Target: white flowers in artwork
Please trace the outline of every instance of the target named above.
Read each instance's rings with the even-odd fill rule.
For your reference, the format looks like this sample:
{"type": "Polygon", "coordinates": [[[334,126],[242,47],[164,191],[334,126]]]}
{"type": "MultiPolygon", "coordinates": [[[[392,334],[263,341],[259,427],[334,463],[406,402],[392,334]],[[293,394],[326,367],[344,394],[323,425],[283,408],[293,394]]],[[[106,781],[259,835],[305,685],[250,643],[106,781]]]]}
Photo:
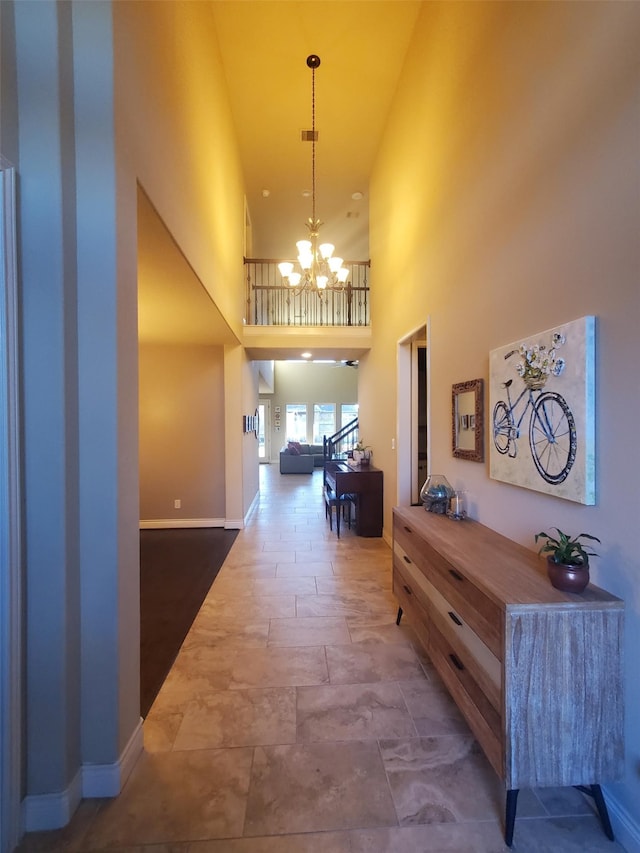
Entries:
{"type": "Polygon", "coordinates": [[[515,367],[516,371],[526,384],[532,387],[542,387],[549,376],[560,376],[565,368],[565,360],[557,355],[557,349],[566,343],[565,336],[559,333],[554,333],[552,337],[552,343],[549,349],[543,344],[536,344],[529,347],[523,344],[519,347],[520,360],[515,367]]]}

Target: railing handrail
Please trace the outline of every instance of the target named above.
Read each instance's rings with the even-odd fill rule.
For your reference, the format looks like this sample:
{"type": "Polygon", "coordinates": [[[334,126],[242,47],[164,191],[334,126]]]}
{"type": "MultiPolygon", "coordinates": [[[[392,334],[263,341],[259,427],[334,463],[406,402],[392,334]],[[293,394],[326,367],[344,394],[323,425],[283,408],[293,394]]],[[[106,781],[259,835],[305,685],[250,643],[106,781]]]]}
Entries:
{"type": "MultiPolygon", "coordinates": [[[[259,258],[243,257],[243,263],[246,264],[252,263],[278,264],[284,261],[295,263],[298,258],[293,258],[267,259],[259,258]]],[[[343,263],[349,266],[365,266],[370,267],[371,263],[371,260],[344,260],[343,263]]]]}
{"type": "Polygon", "coordinates": [[[336,443],[341,440],[342,440],[359,428],[359,418],[355,417],[353,420],[343,426],[330,437],[330,440],[336,443]]]}
{"type": "Polygon", "coordinates": [[[293,288],[283,281],[277,266],[282,260],[244,257],[246,288],[246,301],[245,318],[248,325],[257,326],[370,326],[370,290],[368,278],[370,260],[342,262],[349,271],[349,277],[344,287],[328,287],[323,290],[293,288]]]}
{"type": "Polygon", "coordinates": [[[349,449],[353,449],[357,442],[359,427],[359,420],[357,417],[344,426],[330,437],[323,436],[323,451],[324,463],[334,458],[334,454],[336,447],[345,443],[346,439],[350,438],[353,440],[349,443],[349,449]]]}

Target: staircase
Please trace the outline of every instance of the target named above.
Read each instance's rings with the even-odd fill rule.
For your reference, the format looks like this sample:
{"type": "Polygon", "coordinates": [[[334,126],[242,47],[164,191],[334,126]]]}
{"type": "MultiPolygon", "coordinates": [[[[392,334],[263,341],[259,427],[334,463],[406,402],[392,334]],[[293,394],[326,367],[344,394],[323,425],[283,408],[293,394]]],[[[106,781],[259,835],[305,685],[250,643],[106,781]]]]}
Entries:
{"type": "Polygon", "coordinates": [[[323,445],[324,463],[333,459],[343,459],[347,458],[357,444],[359,437],[359,422],[357,418],[344,426],[330,437],[325,436],[323,439],[323,445]]]}

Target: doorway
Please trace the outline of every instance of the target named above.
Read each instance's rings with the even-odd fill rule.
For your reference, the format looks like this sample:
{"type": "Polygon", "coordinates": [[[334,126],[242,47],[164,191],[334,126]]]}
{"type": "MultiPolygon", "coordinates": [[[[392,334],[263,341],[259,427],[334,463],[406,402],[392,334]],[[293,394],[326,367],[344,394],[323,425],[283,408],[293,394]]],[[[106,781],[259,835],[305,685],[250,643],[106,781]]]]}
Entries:
{"type": "Polygon", "coordinates": [[[428,474],[430,453],[429,412],[429,368],[428,321],[424,325],[414,330],[398,341],[397,352],[398,380],[397,445],[397,499],[399,505],[418,505],[420,501],[420,490],[428,474]]]}
{"type": "Polygon", "coordinates": [[[412,418],[413,435],[412,464],[412,504],[420,504],[420,491],[427,477],[427,377],[427,353],[426,340],[413,341],[412,348],[412,375],[415,385],[412,397],[412,410],[415,414],[412,418]]]}
{"type": "Polygon", "coordinates": [[[258,408],[258,451],[259,463],[269,463],[271,459],[271,443],[270,439],[271,433],[271,402],[267,400],[259,403],[258,408]]]}

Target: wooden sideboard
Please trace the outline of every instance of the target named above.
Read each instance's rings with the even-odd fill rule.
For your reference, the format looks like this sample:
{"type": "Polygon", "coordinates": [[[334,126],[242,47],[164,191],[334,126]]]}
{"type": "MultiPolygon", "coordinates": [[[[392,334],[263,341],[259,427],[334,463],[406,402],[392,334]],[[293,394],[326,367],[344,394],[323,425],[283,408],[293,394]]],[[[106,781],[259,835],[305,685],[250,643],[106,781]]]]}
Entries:
{"type": "Polygon", "coordinates": [[[394,508],[393,535],[393,588],[400,605],[398,623],[405,610],[417,635],[506,789],[505,841],[512,844],[518,789],[528,787],[575,786],[594,797],[607,836],[614,838],[599,783],[621,779],[623,768],[623,701],[622,662],[623,601],[592,584],[580,595],[561,592],[552,587],[543,569],[546,565],[536,554],[473,520],[454,521],[418,507],[394,508]]]}

